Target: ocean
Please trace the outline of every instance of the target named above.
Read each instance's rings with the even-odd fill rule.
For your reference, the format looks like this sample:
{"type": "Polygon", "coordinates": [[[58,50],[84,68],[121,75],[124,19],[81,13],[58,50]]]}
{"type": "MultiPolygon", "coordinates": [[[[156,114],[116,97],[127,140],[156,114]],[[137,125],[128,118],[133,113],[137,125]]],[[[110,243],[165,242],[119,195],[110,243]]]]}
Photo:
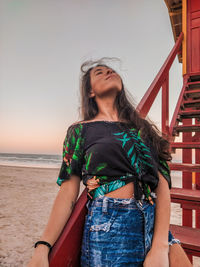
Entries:
{"type": "MultiPolygon", "coordinates": [[[[31,167],[53,168],[60,168],[61,166],[62,159],[62,155],[52,154],[31,154],[11,153],[0,153],[0,165],[12,166],[31,167]]],[[[173,171],[174,176],[175,174],[180,175],[180,171],[173,171]]],[[[181,163],[181,160],[173,160],[173,162],[181,163]]]]}
{"type": "Polygon", "coordinates": [[[11,153],[0,153],[0,165],[12,166],[31,167],[53,168],[59,168],[61,165],[62,159],[62,155],[50,154],[31,154],[11,153]]]}

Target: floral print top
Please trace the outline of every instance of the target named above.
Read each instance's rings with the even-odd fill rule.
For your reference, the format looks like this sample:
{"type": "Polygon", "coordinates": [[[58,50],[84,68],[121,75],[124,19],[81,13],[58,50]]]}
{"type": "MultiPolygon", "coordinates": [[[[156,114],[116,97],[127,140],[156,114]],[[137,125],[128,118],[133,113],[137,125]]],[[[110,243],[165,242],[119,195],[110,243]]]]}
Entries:
{"type": "Polygon", "coordinates": [[[136,200],[147,199],[152,204],[155,196],[154,189],[157,187],[159,179],[158,170],[168,182],[169,187],[171,190],[171,179],[169,166],[166,161],[157,156],[150,141],[144,142],[140,135],[140,131],[133,127],[128,127],[127,122],[111,121],[93,121],[89,122],[79,122],[68,127],[65,139],[63,145],[63,158],[57,181],[59,187],[63,181],[70,179],[70,176],[74,174],[79,176],[85,186],[87,186],[87,180],[96,176],[99,186],[88,193],[88,198],[94,198],[117,189],[130,182],[134,182],[134,196],[136,200]]]}

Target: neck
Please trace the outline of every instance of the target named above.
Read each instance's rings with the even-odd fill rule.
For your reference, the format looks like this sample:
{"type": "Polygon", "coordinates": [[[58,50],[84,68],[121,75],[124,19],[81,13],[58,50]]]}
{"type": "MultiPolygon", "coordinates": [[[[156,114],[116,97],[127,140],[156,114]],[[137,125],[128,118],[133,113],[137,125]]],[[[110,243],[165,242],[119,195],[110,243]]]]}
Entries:
{"type": "Polygon", "coordinates": [[[118,119],[118,113],[116,107],[114,106],[114,102],[115,100],[112,95],[112,97],[97,98],[95,99],[97,103],[99,112],[98,111],[98,115],[94,118],[99,119],[103,119],[117,121],[118,119]]]}

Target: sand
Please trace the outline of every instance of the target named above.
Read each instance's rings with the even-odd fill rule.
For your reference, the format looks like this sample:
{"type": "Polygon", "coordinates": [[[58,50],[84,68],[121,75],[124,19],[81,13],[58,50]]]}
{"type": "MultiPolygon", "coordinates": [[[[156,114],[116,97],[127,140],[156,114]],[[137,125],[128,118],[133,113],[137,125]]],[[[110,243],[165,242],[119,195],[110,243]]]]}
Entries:
{"type": "MultiPolygon", "coordinates": [[[[40,237],[48,220],[53,202],[59,190],[59,187],[56,183],[59,169],[49,168],[18,167],[0,166],[0,198],[1,202],[0,225],[1,232],[0,249],[0,267],[23,267],[27,265],[34,251],[33,245],[40,237]]],[[[171,223],[181,225],[181,210],[179,204],[171,203],[171,223]]],[[[173,186],[180,186],[180,177],[175,176],[173,179],[173,186]]],[[[198,258],[194,257],[195,262],[193,266],[200,267],[197,263],[198,258]]],[[[85,186],[81,183],[80,195],[85,186]]]]}

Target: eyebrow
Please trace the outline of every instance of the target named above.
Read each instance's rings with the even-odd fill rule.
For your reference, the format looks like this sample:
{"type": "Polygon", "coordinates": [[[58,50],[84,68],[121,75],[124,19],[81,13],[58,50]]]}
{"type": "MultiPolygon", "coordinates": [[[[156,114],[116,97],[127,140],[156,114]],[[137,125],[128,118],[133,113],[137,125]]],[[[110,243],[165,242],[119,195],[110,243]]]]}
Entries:
{"type": "Polygon", "coordinates": [[[102,70],[102,68],[99,69],[99,68],[95,70],[94,73],[100,70],[102,70]]]}

